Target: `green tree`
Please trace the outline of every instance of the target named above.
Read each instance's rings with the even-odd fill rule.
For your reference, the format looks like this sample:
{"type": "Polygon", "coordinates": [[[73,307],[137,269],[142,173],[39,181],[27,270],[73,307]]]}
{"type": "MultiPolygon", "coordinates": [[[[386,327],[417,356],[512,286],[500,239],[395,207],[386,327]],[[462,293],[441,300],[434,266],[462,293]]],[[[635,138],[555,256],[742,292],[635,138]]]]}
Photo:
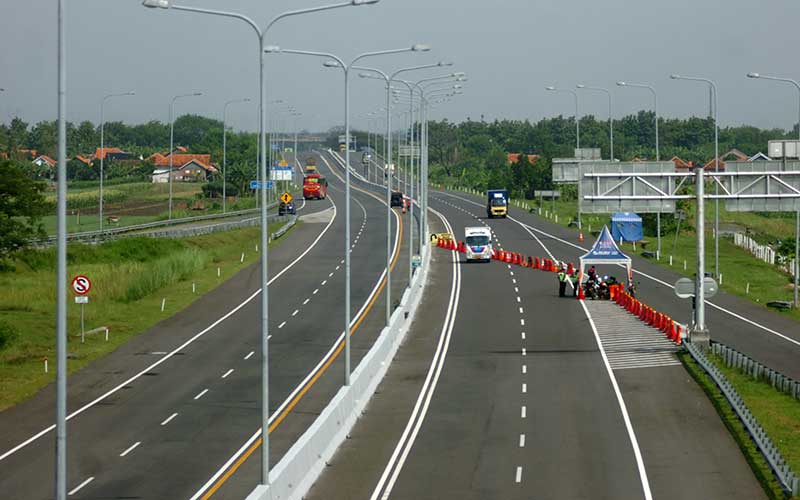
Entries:
{"type": "Polygon", "coordinates": [[[8,257],[26,246],[29,239],[44,236],[44,230],[40,220],[47,210],[47,205],[44,194],[46,187],[44,183],[33,180],[19,167],[14,162],[6,160],[0,163],[0,171],[4,172],[0,177],[0,265],[7,261],[8,257]]]}

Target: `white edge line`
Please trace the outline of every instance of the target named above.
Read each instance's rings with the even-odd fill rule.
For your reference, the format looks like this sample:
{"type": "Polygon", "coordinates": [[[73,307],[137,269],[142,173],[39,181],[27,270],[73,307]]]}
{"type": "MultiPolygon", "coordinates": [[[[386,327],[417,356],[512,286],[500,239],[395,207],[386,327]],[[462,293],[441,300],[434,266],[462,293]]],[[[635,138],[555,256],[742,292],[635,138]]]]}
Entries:
{"type": "Polygon", "coordinates": [[[126,456],[140,445],[141,443],[142,442],[138,441],[131,446],[120,454],[119,456],[121,457],[125,457],[126,456]]]}
{"type": "Polygon", "coordinates": [[[242,359],[247,360],[254,355],[254,351],[252,351],[246,355],[246,356],[242,359]]]}
{"type": "Polygon", "coordinates": [[[583,301],[579,301],[592,329],[600,353],[605,367],[617,399],[634,453],[645,499],[652,500],[652,494],[638,441],[629,416],[628,411],[616,379],[601,341],[595,324],[592,317],[583,301]]]}
{"type": "Polygon", "coordinates": [[[69,496],[72,496],[84,487],[90,483],[94,480],[94,477],[90,477],[84,481],[77,486],[77,487],[70,491],[68,493],[69,496]]]}
{"type": "Polygon", "coordinates": [[[192,399],[197,400],[204,396],[204,395],[210,390],[206,388],[199,393],[192,399]]]}
{"type": "Polygon", "coordinates": [[[166,425],[176,417],[178,416],[178,412],[174,413],[162,422],[161,422],[160,426],[164,426],[166,425]]]}
{"type": "MultiPolygon", "coordinates": [[[[260,287],[245,300],[210,325],[154,363],[97,398],[67,416],[67,422],[138,379],[181,351],[237,312],[261,293],[260,287]]],[[[312,243],[294,260],[268,281],[268,286],[284,274],[296,264],[315,247],[332,225],[337,215],[336,205],[331,201],[333,205],[333,216],[327,225],[312,243]]],[[[55,429],[55,425],[51,425],[13,448],[0,455],[0,462],[55,429]]]]}
{"type": "Polygon", "coordinates": [[[234,372],[234,370],[235,369],[231,368],[220,377],[223,379],[224,379],[228,377],[228,376],[234,372]]]}

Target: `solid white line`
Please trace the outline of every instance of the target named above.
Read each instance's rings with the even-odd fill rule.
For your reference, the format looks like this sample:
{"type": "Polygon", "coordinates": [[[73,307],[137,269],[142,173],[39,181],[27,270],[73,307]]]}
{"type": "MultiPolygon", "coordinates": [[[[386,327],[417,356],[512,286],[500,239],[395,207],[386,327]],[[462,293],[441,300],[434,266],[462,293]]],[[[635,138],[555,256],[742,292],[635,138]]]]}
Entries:
{"type": "Polygon", "coordinates": [[[205,389],[199,393],[192,399],[197,400],[199,399],[209,391],[207,388],[205,389]]]}
{"type": "Polygon", "coordinates": [[[627,408],[605,351],[596,326],[590,313],[583,301],[579,301],[583,309],[593,331],[597,345],[605,366],[618,402],[633,450],[637,465],[644,494],[646,500],[652,500],[652,496],[646,471],[642,456],[634,430],[628,413],[627,408]]]}
{"type": "Polygon", "coordinates": [[[318,293],[319,289],[315,289],[312,293],[312,295],[314,295],[318,293]]]}
{"type": "MultiPolygon", "coordinates": [[[[447,312],[440,333],[439,341],[426,377],[412,412],[401,436],[369,500],[388,499],[423,423],[438,382],[439,377],[443,368],[458,311],[460,295],[461,266],[458,265],[458,258],[454,252],[451,258],[453,269],[453,275],[447,312]]],[[[446,230],[452,233],[452,227],[447,220],[441,213],[429,208],[429,210],[442,220],[446,230]]]]}
{"type": "Polygon", "coordinates": [[[232,372],[233,374],[234,369],[229,369],[226,373],[221,376],[222,379],[224,379],[228,377],[232,372]]]}
{"type": "Polygon", "coordinates": [[[521,406],[521,418],[524,419],[525,419],[527,415],[526,406],[521,406]]]}
{"type": "Polygon", "coordinates": [[[299,310],[297,309],[295,310],[294,311],[291,316],[293,317],[297,315],[299,312],[299,310]]]}
{"type": "Polygon", "coordinates": [[[527,385],[528,384],[524,383],[522,385],[522,393],[527,393],[527,385]]]}
{"type": "Polygon", "coordinates": [[[178,412],[174,413],[169,417],[162,422],[161,423],[160,425],[163,426],[167,425],[168,423],[176,417],[178,416],[178,412]]]}
{"type": "Polygon", "coordinates": [[[311,300],[308,298],[306,298],[302,304],[303,305],[309,304],[307,303],[311,300]]]}
{"type": "Polygon", "coordinates": [[[134,450],[136,448],[141,444],[141,442],[137,442],[124,451],[118,456],[123,457],[124,457],[134,450]]]}
{"type": "Polygon", "coordinates": [[[81,489],[90,483],[94,480],[94,477],[90,477],[81,483],[75,488],[67,493],[69,494],[67,495],[71,496],[78,492],[81,489]]]}
{"type": "Polygon", "coordinates": [[[252,351],[246,355],[246,356],[242,359],[247,360],[254,355],[254,351],[252,351]]]}
{"type": "MultiPolygon", "coordinates": [[[[175,355],[180,352],[240,310],[261,293],[261,287],[242,302],[198,333],[157,361],[90,402],[68,415],[65,420],[70,420],[126,387],[175,355]]],[[[268,281],[268,285],[272,284],[300,261],[316,246],[332,225],[337,215],[336,205],[331,201],[333,205],[333,215],[331,219],[311,244],[296,258],[268,281]]],[[[0,457],[1,461],[55,429],[55,425],[51,425],[4,453],[0,457]]]]}
{"type": "Polygon", "coordinates": [[[280,325],[279,323],[278,329],[281,329],[284,325],[285,327],[286,322],[287,321],[283,321],[280,325]]]}
{"type": "Polygon", "coordinates": [[[525,446],[525,434],[520,434],[519,439],[519,447],[522,448],[525,446]]]}
{"type": "Polygon", "coordinates": [[[522,469],[521,465],[516,468],[516,472],[515,481],[517,483],[521,483],[522,469]]]}

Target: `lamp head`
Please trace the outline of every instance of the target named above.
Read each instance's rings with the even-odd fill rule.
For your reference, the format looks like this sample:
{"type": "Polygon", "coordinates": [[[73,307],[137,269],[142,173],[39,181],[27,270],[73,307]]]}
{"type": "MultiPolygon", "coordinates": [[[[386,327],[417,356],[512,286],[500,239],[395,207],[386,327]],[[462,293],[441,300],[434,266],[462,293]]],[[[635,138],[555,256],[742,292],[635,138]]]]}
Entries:
{"type": "Polygon", "coordinates": [[[626,86],[626,82],[622,81],[619,81],[615,83],[617,84],[615,85],[620,86],[626,86]]]}
{"type": "Polygon", "coordinates": [[[456,72],[451,74],[451,77],[461,77],[465,76],[465,73],[463,72],[456,72]]]}
{"type": "MultiPolygon", "coordinates": [[[[125,95],[132,96],[136,95],[135,91],[130,91],[124,94],[125,95]]],[[[2,90],[1,88],[0,90],[2,90]]]]}
{"type": "Polygon", "coordinates": [[[242,102],[249,102],[252,100],[249,98],[244,98],[243,97],[242,102]]]}
{"type": "Polygon", "coordinates": [[[447,62],[441,61],[439,62],[438,62],[437,66],[442,67],[448,67],[453,66],[454,63],[452,62],[447,62]]]}
{"type": "Polygon", "coordinates": [[[264,48],[264,52],[267,53],[280,53],[282,49],[278,46],[274,45],[269,45],[265,47],[264,48]]]}
{"type": "Polygon", "coordinates": [[[577,89],[581,89],[585,88],[585,85],[583,84],[577,84],[576,87],[577,89]]]}
{"type": "Polygon", "coordinates": [[[411,51],[418,52],[426,52],[431,50],[431,46],[427,44],[415,44],[411,46],[411,51]]]}
{"type": "Polygon", "coordinates": [[[681,78],[680,75],[676,74],[672,74],[671,76],[670,74],[670,79],[677,79],[681,78]]]}
{"type": "Polygon", "coordinates": [[[143,0],[142,5],[149,8],[160,8],[167,9],[171,7],[171,0],[143,0]]]}
{"type": "Polygon", "coordinates": [[[379,2],[379,0],[351,0],[351,5],[355,6],[375,4],[379,2]]]}
{"type": "Polygon", "coordinates": [[[756,79],[760,78],[760,74],[758,73],[748,73],[747,76],[748,78],[752,78],[756,79]]]}
{"type": "Polygon", "coordinates": [[[341,67],[341,65],[338,61],[332,60],[328,60],[323,63],[324,68],[325,67],[332,68],[336,68],[341,67]]]}
{"type": "Polygon", "coordinates": [[[202,92],[196,92],[191,95],[193,96],[201,96],[203,95],[202,92]]]}
{"type": "Polygon", "coordinates": [[[544,90],[549,91],[555,91],[557,90],[555,86],[549,86],[544,88],[546,89],[544,90]]]}

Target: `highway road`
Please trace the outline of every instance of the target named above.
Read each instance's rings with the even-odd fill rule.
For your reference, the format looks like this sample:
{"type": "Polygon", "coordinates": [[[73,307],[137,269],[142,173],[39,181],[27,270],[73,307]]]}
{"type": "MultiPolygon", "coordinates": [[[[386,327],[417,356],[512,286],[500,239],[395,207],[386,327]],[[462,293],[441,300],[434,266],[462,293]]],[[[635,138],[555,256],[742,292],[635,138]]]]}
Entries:
{"type": "MultiPolygon", "coordinates": [[[[259,480],[247,471],[260,468],[258,455],[243,459],[259,446],[250,439],[258,432],[260,415],[260,342],[259,269],[257,265],[244,270],[176,316],[164,320],[149,331],[69,379],[68,487],[72,498],[207,498],[210,491],[229,488],[222,498],[243,497],[259,480]]],[[[270,366],[270,406],[273,410],[271,460],[274,465],[342,383],[344,367],[334,347],[343,332],[343,185],[331,171],[329,199],[300,203],[303,222],[270,253],[270,366]]],[[[26,500],[52,498],[54,437],[52,429],[54,390],[50,386],[29,401],[0,414],[0,490],[5,498],[26,500]]],[[[352,313],[359,326],[353,336],[353,361],[355,365],[383,325],[385,315],[381,283],[385,257],[386,234],[386,209],[380,200],[358,190],[353,193],[352,256],[352,313]],[[363,307],[368,313],[363,319],[356,316],[363,307]]],[[[396,252],[402,250],[402,227],[393,216],[392,234],[396,252]]],[[[405,285],[403,272],[392,282],[397,295],[405,285]]]]}
{"type": "MultiPolygon", "coordinates": [[[[737,447],[704,394],[677,363],[666,364],[646,353],[621,365],[610,357],[598,331],[615,311],[583,307],[578,300],[557,298],[557,281],[552,274],[494,262],[487,264],[466,264],[450,258],[451,252],[436,249],[433,273],[419,317],[381,387],[344,446],[307,496],[314,499],[377,498],[540,499],[649,499],[766,498],[737,447]]],[[[511,220],[485,220],[481,208],[449,195],[434,193],[431,207],[443,215],[438,227],[463,235],[463,227],[488,224],[502,247],[532,255],[560,254],[552,239],[531,236],[526,227],[511,220]]]]}

